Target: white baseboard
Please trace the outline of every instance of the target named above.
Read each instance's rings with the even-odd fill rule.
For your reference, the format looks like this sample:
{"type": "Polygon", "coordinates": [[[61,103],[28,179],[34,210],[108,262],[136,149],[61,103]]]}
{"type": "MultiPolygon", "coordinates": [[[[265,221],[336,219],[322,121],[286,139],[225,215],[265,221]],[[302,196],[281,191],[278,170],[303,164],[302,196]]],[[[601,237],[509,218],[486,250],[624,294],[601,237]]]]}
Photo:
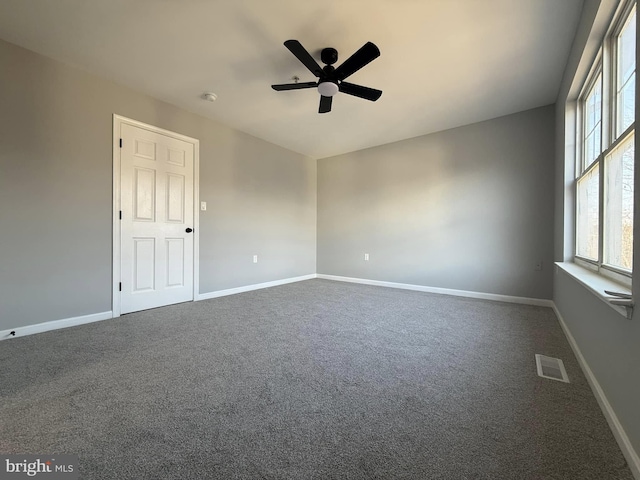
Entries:
{"type": "MultiPolygon", "coordinates": [[[[441,288],[364,279],[320,274],[310,274],[302,276],[295,277],[211,292],[197,295],[196,301],[216,298],[266,288],[317,278],[403,289],[466,297],[542,306],[553,306],[553,302],[549,300],[510,296],[441,288]]],[[[98,313],[52,321],[5,330],[0,330],[0,341],[43,332],[80,325],[113,318],[112,311],[98,313]],[[15,331],[15,337],[10,334],[15,331]]]]}
{"type": "Polygon", "coordinates": [[[112,312],[110,311],[51,321],[0,331],[0,341],[48,331],[60,329],[100,321],[113,318],[112,312]],[[11,332],[15,332],[15,336],[11,335],[11,332]]]}
{"type": "Polygon", "coordinates": [[[365,279],[321,274],[317,274],[317,278],[338,281],[348,282],[402,289],[432,293],[456,296],[514,303],[549,307],[553,306],[553,300],[511,296],[478,292],[451,289],[410,284],[399,283],[365,279]]]}
{"type": "Polygon", "coordinates": [[[628,437],[616,415],[605,394],[581,352],[579,347],[571,333],[556,305],[554,303],[552,307],[554,311],[584,374],[618,444],[633,474],[635,479],[640,480],[640,458],[638,454],[634,449],[628,437]]]}
{"type": "Polygon", "coordinates": [[[196,301],[216,298],[261,289],[287,284],[307,280],[317,278],[316,274],[303,275],[305,276],[294,277],[273,281],[239,287],[200,294],[197,296],[196,301]]]}
{"type": "MultiPolygon", "coordinates": [[[[98,313],[46,322],[4,330],[0,330],[0,341],[7,340],[33,334],[75,326],[113,318],[113,311],[98,313]],[[10,334],[15,331],[15,335],[10,334]]],[[[224,290],[198,295],[196,300],[202,300],[240,293],[275,286],[316,278],[316,274],[312,274],[303,276],[290,278],[224,290]]]]}

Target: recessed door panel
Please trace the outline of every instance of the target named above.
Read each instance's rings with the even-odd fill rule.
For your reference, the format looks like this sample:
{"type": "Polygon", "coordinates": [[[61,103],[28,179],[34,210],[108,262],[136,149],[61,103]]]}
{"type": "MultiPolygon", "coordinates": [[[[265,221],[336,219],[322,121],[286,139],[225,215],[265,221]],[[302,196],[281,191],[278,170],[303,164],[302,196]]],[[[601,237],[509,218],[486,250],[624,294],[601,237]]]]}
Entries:
{"type": "Polygon", "coordinates": [[[134,170],[134,181],[133,186],[134,190],[133,194],[134,204],[133,208],[134,216],[135,221],[144,221],[153,222],[155,218],[156,207],[155,206],[156,172],[150,169],[145,169],[136,167],[134,170]]]}
{"type": "Polygon", "coordinates": [[[185,186],[185,180],[184,176],[175,174],[167,174],[167,222],[173,222],[184,223],[185,186]]]}
{"type": "Polygon", "coordinates": [[[153,142],[141,139],[137,138],[139,139],[135,139],[135,150],[134,155],[138,157],[147,159],[151,160],[155,160],[156,156],[155,143],[153,142]]]}
{"type": "Polygon", "coordinates": [[[170,148],[168,151],[168,157],[167,162],[170,164],[179,166],[184,167],[185,165],[185,150],[175,150],[170,148]]]}
{"type": "Polygon", "coordinates": [[[155,242],[155,238],[133,238],[133,249],[134,255],[133,264],[133,278],[132,280],[134,293],[155,290],[155,261],[156,255],[155,242]]]}
{"type": "Polygon", "coordinates": [[[184,239],[180,238],[168,238],[166,241],[166,252],[167,258],[166,262],[167,268],[167,287],[175,287],[184,285],[185,270],[184,253],[184,239]]]}

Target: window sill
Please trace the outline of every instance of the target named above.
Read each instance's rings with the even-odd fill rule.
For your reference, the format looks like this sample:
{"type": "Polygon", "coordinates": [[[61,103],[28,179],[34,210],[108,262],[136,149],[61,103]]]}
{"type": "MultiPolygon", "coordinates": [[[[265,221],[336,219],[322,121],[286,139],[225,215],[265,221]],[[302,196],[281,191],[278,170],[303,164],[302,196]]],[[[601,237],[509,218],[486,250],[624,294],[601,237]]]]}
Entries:
{"type": "Polygon", "coordinates": [[[627,307],[611,304],[610,300],[620,300],[605,293],[605,290],[631,294],[631,289],[621,284],[578,265],[572,262],[555,262],[556,267],[562,270],[581,284],[611,308],[627,319],[631,319],[633,311],[633,304],[627,307]]]}

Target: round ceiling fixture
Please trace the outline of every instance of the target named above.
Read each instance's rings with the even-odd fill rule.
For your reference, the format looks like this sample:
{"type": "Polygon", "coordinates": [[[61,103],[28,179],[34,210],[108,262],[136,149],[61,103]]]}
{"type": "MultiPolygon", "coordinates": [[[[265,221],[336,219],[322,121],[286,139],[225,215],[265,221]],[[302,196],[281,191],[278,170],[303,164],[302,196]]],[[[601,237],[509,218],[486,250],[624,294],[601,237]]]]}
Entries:
{"type": "Polygon", "coordinates": [[[217,99],[217,95],[214,93],[208,92],[203,94],[203,98],[208,101],[213,102],[217,99]]]}
{"type": "Polygon", "coordinates": [[[338,84],[330,81],[326,81],[318,84],[317,88],[319,93],[323,96],[327,97],[331,97],[337,94],[339,90],[338,84]]]}

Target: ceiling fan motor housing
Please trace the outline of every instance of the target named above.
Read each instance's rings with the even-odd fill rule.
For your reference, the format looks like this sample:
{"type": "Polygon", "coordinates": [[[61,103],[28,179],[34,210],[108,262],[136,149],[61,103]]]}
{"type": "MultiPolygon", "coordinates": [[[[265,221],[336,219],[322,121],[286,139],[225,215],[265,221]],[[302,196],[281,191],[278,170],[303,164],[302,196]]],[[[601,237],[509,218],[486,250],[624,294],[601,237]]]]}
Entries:
{"type": "Polygon", "coordinates": [[[331,65],[337,62],[338,58],[338,53],[336,49],[332,48],[324,48],[321,52],[321,60],[324,64],[329,65],[331,65]]]}

